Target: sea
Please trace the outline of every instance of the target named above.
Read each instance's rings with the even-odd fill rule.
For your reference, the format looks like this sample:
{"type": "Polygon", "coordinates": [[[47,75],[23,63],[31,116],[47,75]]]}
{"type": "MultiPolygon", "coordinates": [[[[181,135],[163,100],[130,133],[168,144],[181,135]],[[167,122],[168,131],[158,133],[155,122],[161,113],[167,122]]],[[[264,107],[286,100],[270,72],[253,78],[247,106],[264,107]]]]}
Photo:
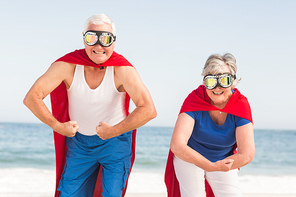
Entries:
{"type": "MultiPolygon", "coordinates": [[[[53,196],[55,185],[55,160],[53,136],[53,132],[51,128],[44,124],[10,123],[0,123],[0,197],[42,197],[53,196]]],[[[240,185],[243,193],[266,194],[294,194],[296,195],[296,130],[272,130],[254,129],[255,136],[256,154],[254,160],[246,166],[241,168],[239,173],[240,185]]],[[[164,174],[173,127],[157,127],[143,126],[137,130],[136,151],[136,159],[130,177],[127,193],[152,193],[166,193],[164,181],[164,174]]]]}

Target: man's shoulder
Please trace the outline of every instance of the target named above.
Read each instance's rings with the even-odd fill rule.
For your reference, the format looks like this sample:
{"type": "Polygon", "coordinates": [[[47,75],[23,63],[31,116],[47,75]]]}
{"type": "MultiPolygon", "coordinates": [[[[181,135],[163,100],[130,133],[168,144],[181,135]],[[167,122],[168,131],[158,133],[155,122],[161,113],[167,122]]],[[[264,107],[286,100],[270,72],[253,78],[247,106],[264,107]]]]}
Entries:
{"type": "Polygon", "coordinates": [[[53,65],[50,66],[65,68],[75,68],[76,66],[77,65],[72,63],[61,61],[57,61],[51,64],[53,65]]]}
{"type": "Polygon", "coordinates": [[[50,69],[55,70],[59,72],[66,73],[70,73],[68,72],[72,73],[75,70],[76,66],[76,64],[74,64],[66,62],[60,61],[56,61],[58,62],[54,62],[50,67],[50,69]]]}
{"type": "Polygon", "coordinates": [[[114,66],[114,69],[115,75],[129,76],[136,75],[138,74],[135,68],[131,66],[114,66]]]}

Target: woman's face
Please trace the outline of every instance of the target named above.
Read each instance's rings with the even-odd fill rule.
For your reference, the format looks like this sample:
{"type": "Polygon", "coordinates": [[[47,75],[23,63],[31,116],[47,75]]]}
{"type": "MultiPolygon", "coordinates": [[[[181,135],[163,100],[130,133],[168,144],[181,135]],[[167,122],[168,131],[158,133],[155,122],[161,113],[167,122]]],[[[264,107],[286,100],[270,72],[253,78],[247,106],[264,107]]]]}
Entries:
{"type": "MultiPolygon", "coordinates": [[[[224,108],[230,98],[232,94],[232,86],[228,87],[229,88],[225,88],[218,86],[216,88],[209,90],[210,89],[206,89],[206,91],[211,100],[211,103],[215,106],[221,109],[224,108]]],[[[221,73],[215,73],[215,74],[231,73],[230,69],[226,65],[221,69],[221,73]]],[[[210,73],[210,74],[214,74],[214,73],[210,73]]]]}

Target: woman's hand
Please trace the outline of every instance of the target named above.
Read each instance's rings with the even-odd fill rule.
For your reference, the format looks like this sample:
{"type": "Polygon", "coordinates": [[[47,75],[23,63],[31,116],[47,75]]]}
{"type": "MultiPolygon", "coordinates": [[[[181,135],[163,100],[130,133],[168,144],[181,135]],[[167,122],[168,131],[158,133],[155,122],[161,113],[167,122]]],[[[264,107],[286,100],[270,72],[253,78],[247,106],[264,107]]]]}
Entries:
{"type": "Polygon", "coordinates": [[[226,172],[230,170],[231,170],[232,164],[233,166],[234,160],[232,159],[222,159],[224,160],[220,160],[214,163],[213,162],[212,168],[213,170],[211,171],[221,171],[226,172]]]}

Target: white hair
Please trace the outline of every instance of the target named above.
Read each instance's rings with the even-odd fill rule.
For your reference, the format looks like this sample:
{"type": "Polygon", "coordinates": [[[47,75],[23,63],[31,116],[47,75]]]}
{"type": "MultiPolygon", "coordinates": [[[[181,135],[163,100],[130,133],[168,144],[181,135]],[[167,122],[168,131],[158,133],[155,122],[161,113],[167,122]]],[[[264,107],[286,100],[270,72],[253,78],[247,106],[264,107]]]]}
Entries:
{"type": "MultiPolygon", "coordinates": [[[[228,53],[227,53],[223,55],[224,56],[218,54],[214,54],[210,56],[207,60],[203,69],[202,76],[205,76],[209,74],[216,74],[221,73],[222,68],[226,66],[227,67],[228,67],[232,75],[235,76],[237,71],[236,59],[235,58],[232,54],[228,53]]],[[[235,87],[238,83],[241,80],[239,79],[235,79],[233,82],[233,87],[235,87]]]]}
{"type": "Polygon", "coordinates": [[[116,30],[114,22],[111,19],[111,18],[104,14],[98,14],[94,15],[87,19],[84,26],[84,32],[86,32],[90,24],[98,25],[109,24],[112,28],[112,32],[115,37],[116,33],[116,30]]]}

